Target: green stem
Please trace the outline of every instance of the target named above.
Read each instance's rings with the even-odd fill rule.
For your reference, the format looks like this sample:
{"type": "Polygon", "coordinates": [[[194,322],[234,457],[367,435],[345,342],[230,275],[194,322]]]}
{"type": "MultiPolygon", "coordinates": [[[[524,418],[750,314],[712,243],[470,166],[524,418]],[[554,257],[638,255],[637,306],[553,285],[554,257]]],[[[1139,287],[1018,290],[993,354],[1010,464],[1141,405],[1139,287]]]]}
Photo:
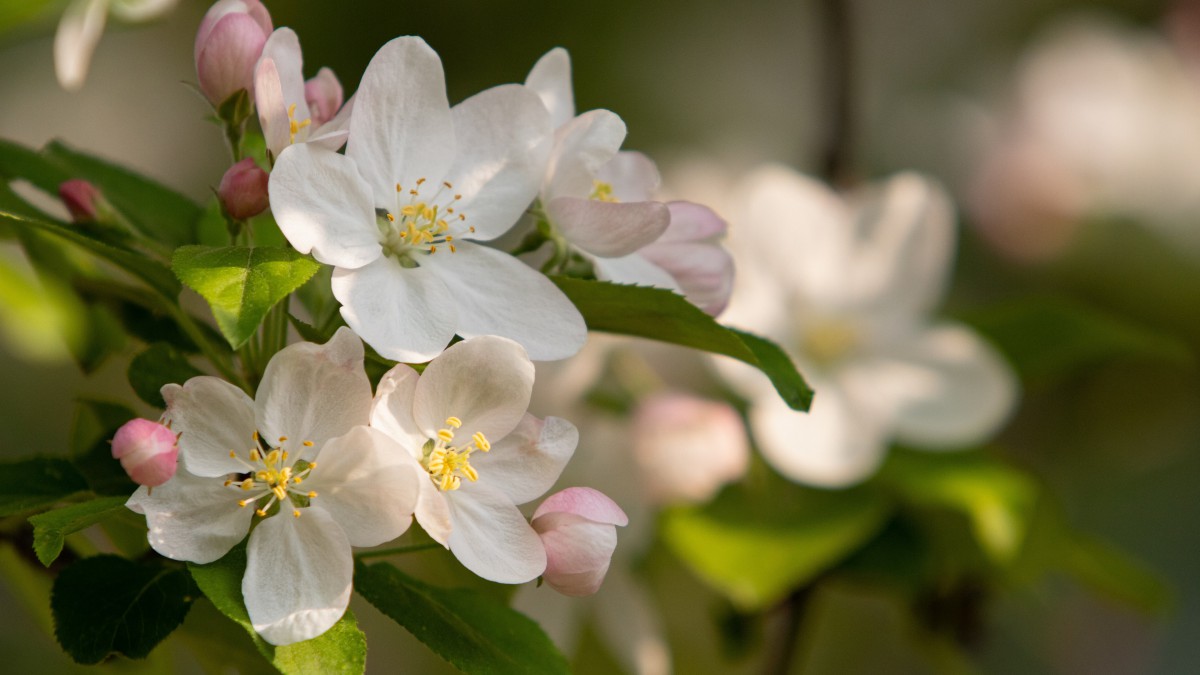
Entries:
{"type": "Polygon", "coordinates": [[[182,329],[220,373],[229,381],[237,385],[251,394],[244,379],[234,371],[231,362],[226,359],[212,343],[188,313],[177,305],[168,305],[168,310],[182,329]]]}
{"type": "Polygon", "coordinates": [[[386,549],[359,552],[355,554],[355,558],[359,560],[370,558],[411,553],[440,548],[444,548],[440,543],[432,542],[433,543],[419,544],[386,549]]]}

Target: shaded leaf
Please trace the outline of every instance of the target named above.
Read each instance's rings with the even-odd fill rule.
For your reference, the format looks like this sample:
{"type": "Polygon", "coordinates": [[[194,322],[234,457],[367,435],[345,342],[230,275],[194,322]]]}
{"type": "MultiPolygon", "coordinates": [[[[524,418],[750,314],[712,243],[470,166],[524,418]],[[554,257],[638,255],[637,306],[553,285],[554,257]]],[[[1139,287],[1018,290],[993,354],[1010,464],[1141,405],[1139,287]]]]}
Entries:
{"type": "Polygon", "coordinates": [[[36,151],[8,141],[0,140],[0,174],[8,178],[22,178],[50,195],[56,195],[59,184],[74,177],[61,166],[36,151]]]}
{"type": "Polygon", "coordinates": [[[880,493],[865,487],[839,491],[818,491],[776,481],[769,486],[736,486],[726,489],[713,502],[700,506],[675,508],[664,513],[662,533],[667,544],[701,578],[728,597],[740,609],[751,612],[771,607],[855,551],[881,529],[891,511],[891,502],[880,493]]]}
{"type": "Polygon", "coordinates": [[[43,508],[88,489],[88,484],[78,470],[68,460],[48,458],[33,458],[20,461],[0,463],[0,517],[25,511],[43,508]]]}
{"type": "Polygon", "coordinates": [[[140,398],[147,403],[157,408],[165,408],[165,403],[159,390],[166,384],[171,383],[181,384],[192,377],[204,374],[188,361],[180,351],[165,343],[155,343],[133,358],[127,371],[128,382],[140,398]]]}
{"type": "Polygon", "coordinates": [[[246,565],[245,544],[240,544],[219,560],[204,566],[188,562],[188,569],[197,585],[219,611],[245,629],[262,655],[285,675],[307,673],[342,673],[348,675],[362,674],[365,670],[366,636],[358,628],[353,613],[349,611],[329,631],[313,639],[285,646],[274,646],[266,642],[254,631],[244,604],[241,587],[246,565]]]}
{"type": "Polygon", "coordinates": [[[570,673],[568,664],[537,624],[527,617],[483,594],[471,590],[437,588],[408,576],[391,564],[356,565],[355,585],[358,592],[382,612],[405,628],[440,656],[465,673],[474,674],[532,673],[570,673]]]}
{"type": "Polygon", "coordinates": [[[175,273],[182,282],[196,291],[209,302],[219,327],[232,347],[236,349],[249,339],[272,307],[308,281],[320,267],[319,263],[288,248],[264,248],[185,246],[176,250],[172,263],[175,273]]]}
{"type": "Polygon", "coordinates": [[[114,652],[133,658],[143,658],[182,623],[196,595],[195,587],[186,571],[136,563],[118,556],[102,555],[80,560],[64,569],[55,582],[51,597],[51,607],[55,622],[55,634],[61,646],[76,662],[87,664],[99,663],[114,652]]]}
{"type": "Polygon", "coordinates": [[[759,369],[767,375],[784,401],[795,410],[808,410],[813,393],[788,356],[774,343],[754,335],[722,326],[711,317],[690,303],[682,296],[668,290],[563,277],[550,277],[581,312],[589,329],[652,339],[733,357],[759,369]]]}
{"type": "Polygon", "coordinates": [[[63,548],[65,536],[93,525],[116,513],[124,511],[127,499],[124,495],[97,499],[60,508],[30,517],[29,521],[34,527],[34,550],[40,562],[47,567],[56,560],[63,548]]]}
{"type": "Polygon", "coordinates": [[[119,461],[112,458],[110,441],[122,424],[137,416],[132,410],[123,404],[87,398],[78,401],[71,433],[72,462],[80,474],[84,476],[88,486],[94,493],[106,495],[130,495],[137,487],[121,467],[119,461]]]}

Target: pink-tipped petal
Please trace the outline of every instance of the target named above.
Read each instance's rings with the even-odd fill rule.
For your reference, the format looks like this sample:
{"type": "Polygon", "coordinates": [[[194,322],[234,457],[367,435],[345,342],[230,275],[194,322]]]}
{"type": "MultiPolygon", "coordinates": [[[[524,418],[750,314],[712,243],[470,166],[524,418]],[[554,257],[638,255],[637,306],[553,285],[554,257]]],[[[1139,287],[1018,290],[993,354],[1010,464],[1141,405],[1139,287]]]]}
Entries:
{"type": "Polygon", "coordinates": [[[574,487],[565,489],[550,496],[540,504],[533,516],[535,520],[544,515],[555,512],[571,513],[598,523],[624,526],[628,524],[628,518],[621,508],[607,496],[595,489],[586,487],[574,487]]]}
{"type": "Polygon", "coordinates": [[[120,460],[123,468],[137,484],[150,487],[161,485],[173,477],[177,469],[178,448],[176,444],[176,435],[165,426],[145,419],[133,419],[122,426],[115,435],[112,441],[112,453],[114,458],[120,460]]]}

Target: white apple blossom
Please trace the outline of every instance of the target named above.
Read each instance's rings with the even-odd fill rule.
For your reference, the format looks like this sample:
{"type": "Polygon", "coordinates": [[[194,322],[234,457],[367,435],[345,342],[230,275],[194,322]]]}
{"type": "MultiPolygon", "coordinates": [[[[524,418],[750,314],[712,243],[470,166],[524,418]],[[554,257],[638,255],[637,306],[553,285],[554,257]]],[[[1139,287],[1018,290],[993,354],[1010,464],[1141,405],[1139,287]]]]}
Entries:
{"type": "Polygon", "coordinates": [[[363,343],[344,327],[327,344],[295,343],[278,352],[268,364],[255,401],[230,383],[211,376],[194,377],[182,385],[168,384],[161,390],[168,406],[163,419],[178,436],[181,466],[173,478],[152,490],[142,487],[127,501],[130,509],[146,515],[151,547],[168,558],[204,564],[220,558],[247,535],[256,516],[259,521],[250,535],[242,591],[250,619],[256,631],[272,644],[282,645],[312,638],[331,628],[345,612],[351,592],[353,568],[351,546],[375,546],[397,537],[409,527],[418,492],[418,476],[391,439],[368,426],[372,395],[363,367],[363,343]]]}
{"type": "Polygon", "coordinates": [[[709,208],[684,201],[667,204],[654,200],[661,181],[656,165],[641,152],[619,151],[626,135],[626,126],[618,115],[600,108],[575,116],[569,56],[563,48],[555,48],[542,57],[529,73],[525,85],[538,93],[549,112],[556,130],[555,144],[539,194],[545,217],[555,232],[592,263],[598,279],[678,290],[703,309],[713,315],[722,311],[731,291],[733,267],[729,254],[716,241],[725,231],[725,222],[709,208]]]}
{"type": "Polygon", "coordinates": [[[542,575],[548,561],[540,538],[517,507],[544,494],[558,478],[575,449],[579,434],[571,422],[551,416],[542,420],[527,413],[534,377],[534,366],[519,343],[499,336],[481,336],[457,343],[430,362],[422,374],[401,363],[384,376],[378,386],[371,418],[372,427],[387,434],[406,450],[411,463],[424,474],[415,515],[424,529],[437,541],[450,549],[463,565],[481,577],[501,583],[523,583],[542,575]]]}
{"type": "Polygon", "coordinates": [[[54,59],[56,76],[61,86],[70,92],[79,89],[85,81],[93,53],[103,33],[107,18],[110,13],[119,19],[130,22],[150,21],[170,11],[177,4],[177,0],[73,0],[64,13],[57,29],[54,42],[54,59]]]}
{"type": "Polygon", "coordinates": [[[1007,418],[1016,400],[1016,378],[1000,356],[969,328],[949,322],[930,323],[929,315],[944,293],[954,249],[955,223],[951,204],[940,186],[914,174],[900,174],[849,202],[821,184],[781,167],[761,169],[746,182],[739,219],[732,229],[731,246],[742,273],[725,317],[730,323],[771,337],[787,351],[818,393],[808,414],[790,410],[764,378],[721,360],[733,383],[753,402],[749,417],[763,454],[778,470],[794,480],[822,486],[841,486],[858,482],[875,471],[892,439],[928,449],[957,449],[983,440],[1007,418]]]}
{"type": "Polygon", "coordinates": [[[577,309],[548,279],[507,254],[475,243],[500,236],[516,222],[535,197],[550,146],[549,117],[537,96],[519,84],[494,87],[449,108],[441,61],[421,38],[400,37],[384,45],[369,63],[357,93],[345,156],[310,143],[291,145],[280,154],[269,183],[271,205],[282,231],[296,249],[334,267],[332,289],[348,325],[383,356],[402,361],[426,361],[439,353],[453,336],[500,335],[519,341],[535,359],[561,359],[578,352],[586,337],[586,327],[577,309]]]}
{"type": "Polygon", "coordinates": [[[352,102],[342,105],[342,91],[340,83],[330,69],[323,67],[313,79],[306,83],[303,77],[303,60],[299,41],[294,31],[287,27],[274,30],[267,39],[255,68],[254,89],[255,103],[265,140],[272,157],[278,157],[283,149],[294,143],[314,142],[333,150],[339,149],[346,141],[352,102]]]}

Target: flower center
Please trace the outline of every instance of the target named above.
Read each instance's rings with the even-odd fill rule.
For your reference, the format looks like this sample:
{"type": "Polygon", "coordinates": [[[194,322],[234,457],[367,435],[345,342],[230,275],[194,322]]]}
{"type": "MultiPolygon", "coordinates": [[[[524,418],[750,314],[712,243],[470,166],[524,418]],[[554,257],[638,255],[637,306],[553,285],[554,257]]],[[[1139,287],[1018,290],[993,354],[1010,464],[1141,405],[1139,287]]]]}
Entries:
{"type": "Polygon", "coordinates": [[[598,180],[593,180],[594,186],[589,199],[603,202],[614,203],[620,203],[619,199],[613,195],[613,187],[611,183],[598,180]]]}
{"type": "Polygon", "coordinates": [[[296,120],[295,115],[297,104],[292,103],[288,108],[289,126],[289,143],[294,144],[300,131],[310,126],[312,119],[307,119],[300,121],[296,120]]]}
{"type": "Polygon", "coordinates": [[[813,361],[820,365],[829,365],[842,359],[859,346],[861,342],[860,332],[857,327],[848,321],[837,319],[816,320],[802,331],[801,348],[813,361]]]}
{"type": "MultiPolygon", "coordinates": [[[[435,192],[425,187],[426,179],[421,177],[412,188],[405,190],[400,183],[396,183],[396,203],[393,211],[389,211],[379,220],[380,240],[386,254],[395,258],[405,267],[419,266],[417,256],[435,254],[440,247],[447,248],[452,254],[456,252],[454,231],[463,229],[467,216],[457,210],[455,204],[462,199],[462,194],[454,194],[448,200],[445,193],[454,189],[450,182],[442,182],[435,192]],[[424,187],[426,196],[421,195],[424,187]]],[[[466,226],[469,232],[475,232],[474,226],[466,226]]]]}
{"type": "Polygon", "coordinates": [[[492,447],[482,432],[473,433],[470,442],[457,446],[450,445],[454,439],[454,430],[460,428],[462,423],[458,417],[449,417],[445,422],[446,426],[438,431],[436,437],[426,442],[422,466],[426,469],[434,483],[443,491],[451,491],[460,488],[462,476],[473,482],[479,479],[478,473],[469,463],[470,455],[477,450],[487,453],[492,447]]]}
{"type": "MultiPolygon", "coordinates": [[[[319,495],[314,491],[302,490],[299,486],[317,466],[317,462],[289,461],[289,454],[283,445],[289,440],[285,435],[279,438],[277,447],[264,451],[259,441],[259,436],[256,431],[253,435],[254,445],[248,450],[245,460],[234,450],[230,450],[230,457],[239,461],[246,470],[236,478],[229,478],[224,481],[225,486],[250,494],[238,500],[238,505],[243,508],[268,496],[268,501],[256,508],[256,515],[266,517],[273,504],[279,502],[282,509],[285,503],[292,507],[292,515],[298,518],[301,514],[299,508],[308,506],[311,499],[319,495]]],[[[313,447],[313,442],[305,440],[301,444],[306,447],[313,447]]]]}

